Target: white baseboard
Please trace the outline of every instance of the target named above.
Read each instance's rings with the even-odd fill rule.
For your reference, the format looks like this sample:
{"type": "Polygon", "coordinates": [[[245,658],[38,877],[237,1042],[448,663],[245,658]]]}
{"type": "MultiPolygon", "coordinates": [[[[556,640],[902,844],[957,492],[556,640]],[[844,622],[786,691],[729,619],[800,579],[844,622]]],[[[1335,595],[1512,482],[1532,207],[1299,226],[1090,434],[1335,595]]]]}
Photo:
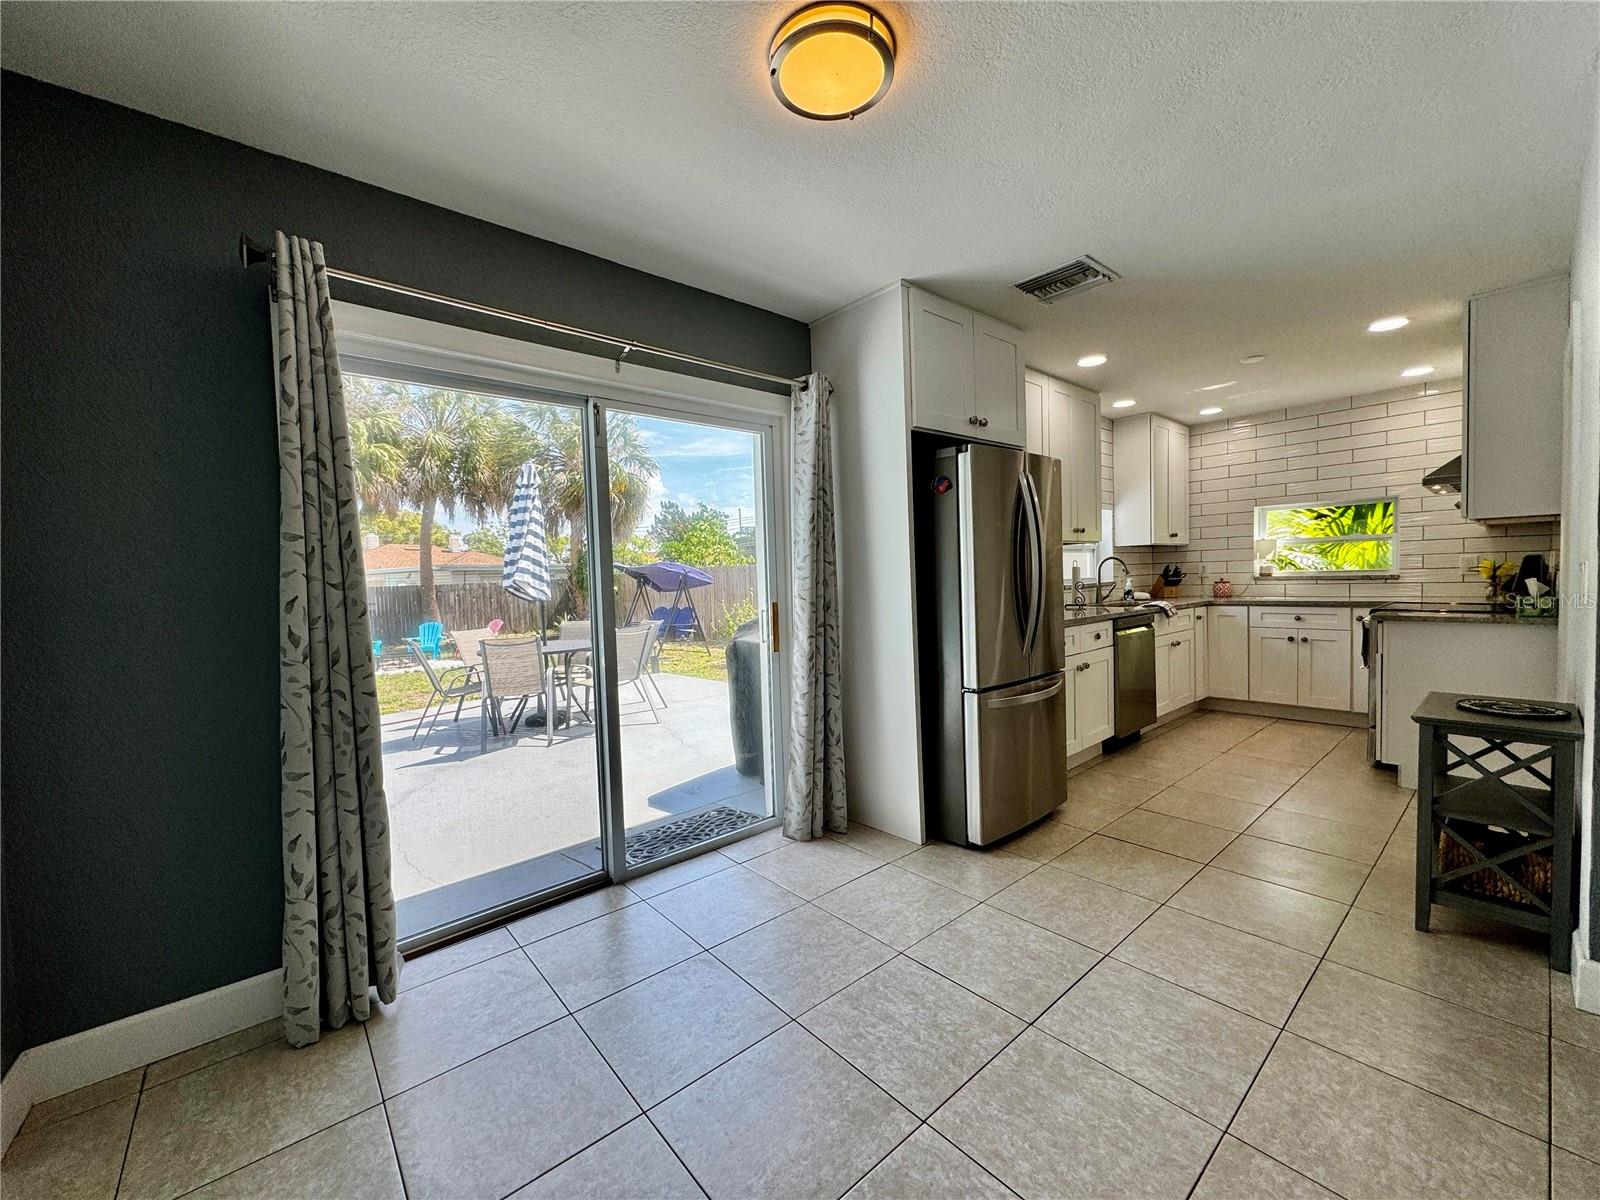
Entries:
{"type": "Polygon", "coordinates": [[[1576,930],[1573,936],[1571,979],[1575,1004],[1578,1009],[1592,1013],[1600,1014],[1600,961],[1589,959],[1585,956],[1585,949],[1576,930]]]}
{"type": "Polygon", "coordinates": [[[33,1105],[275,1018],[282,1013],[281,971],[274,970],[23,1051],[0,1081],[0,1153],[5,1149],[33,1105]]]}

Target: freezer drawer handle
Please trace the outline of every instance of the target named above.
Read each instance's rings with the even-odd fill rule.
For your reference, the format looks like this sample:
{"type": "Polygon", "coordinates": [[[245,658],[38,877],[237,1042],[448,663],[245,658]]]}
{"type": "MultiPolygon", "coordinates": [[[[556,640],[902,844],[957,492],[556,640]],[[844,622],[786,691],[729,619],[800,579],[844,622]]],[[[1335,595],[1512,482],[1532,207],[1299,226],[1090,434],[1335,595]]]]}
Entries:
{"type": "Polygon", "coordinates": [[[995,709],[1023,706],[1051,698],[1062,690],[1063,682],[1059,677],[1046,688],[1019,696],[985,698],[985,707],[995,709]]]}

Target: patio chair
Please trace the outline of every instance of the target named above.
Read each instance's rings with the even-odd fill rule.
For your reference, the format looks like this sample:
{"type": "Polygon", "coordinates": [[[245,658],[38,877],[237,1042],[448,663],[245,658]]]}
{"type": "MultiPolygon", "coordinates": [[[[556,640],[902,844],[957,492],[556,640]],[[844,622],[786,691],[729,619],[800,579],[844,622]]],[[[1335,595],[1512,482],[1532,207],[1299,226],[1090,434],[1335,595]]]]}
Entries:
{"type": "Polygon", "coordinates": [[[457,655],[465,667],[476,673],[480,665],[480,643],[496,636],[489,627],[476,629],[453,631],[452,636],[455,642],[457,655]]]}
{"type": "Polygon", "coordinates": [[[425,673],[432,689],[412,735],[413,742],[422,730],[422,723],[428,719],[430,707],[434,714],[426,732],[431,735],[433,726],[449,699],[457,699],[457,707],[454,720],[459,721],[465,699],[477,694],[479,685],[471,669],[453,668],[442,673],[436,671],[432,660],[418,639],[404,639],[406,645],[425,673]],[[462,678],[455,680],[450,678],[459,673],[462,678]]]}
{"type": "MultiPolygon", "coordinates": [[[[618,686],[631,684],[647,704],[656,723],[660,722],[657,706],[665,709],[667,705],[648,669],[651,654],[659,632],[657,623],[652,620],[618,629],[616,633],[617,675],[618,686]]],[[[586,702],[590,697],[594,683],[592,673],[587,666],[580,673],[575,667],[573,685],[583,688],[586,702]]]]}
{"type": "Polygon", "coordinates": [[[419,625],[416,640],[421,647],[431,658],[436,659],[440,658],[440,645],[444,632],[444,625],[439,622],[426,622],[419,625]]]}
{"type": "Polygon", "coordinates": [[[483,715],[480,749],[486,753],[491,729],[498,735],[508,733],[514,736],[531,697],[539,694],[544,697],[546,744],[553,745],[555,717],[554,675],[545,668],[542,638],[532,635],[520,638],[487,640],[480,643],[481,682],[483,715]],[[510,717],[504,716],[503,701],[512,699],[516,702],[510,717]]]}

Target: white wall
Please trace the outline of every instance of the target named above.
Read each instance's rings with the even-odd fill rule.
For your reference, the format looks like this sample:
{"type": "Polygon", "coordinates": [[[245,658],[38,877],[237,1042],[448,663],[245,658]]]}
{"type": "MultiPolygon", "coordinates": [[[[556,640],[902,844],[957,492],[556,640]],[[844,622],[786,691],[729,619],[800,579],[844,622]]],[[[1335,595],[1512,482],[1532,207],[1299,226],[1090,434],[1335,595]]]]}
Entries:
{"type": "Polygon", "coordinates": [[[1433,494],[1421,485],[1422,476],[1461,452],[1461,396],[1459,380],[1412,386],[1192,426],[1190,445],[1190,542],[1183,550],[1138,548],[1123,549],[1143,587],[1165,562],[1176,562],[1189,573],[1185,594],[1206,595],[1214,578],[1225,576],[1233,583],[1235,595],[1482,600],[1483,584],[1462,578],[1463,555],[1516,559],[1526,553],[1551,551],[1557,542],[1555,523],[1491,527],[1464,520],[1457,507],[1460,496],[1433,494]],[[1389,495],[1399,497],[1397,579],[1346,582],[1284,578],[1252,580],[1255,506],[1268,503],[1361,500],[1389,495]]]}
{"type": "MultiPolygon", "coordinates": [[[[1597,577],[1600,573],[1600,106],[1598,102],[1591,126],[1579,200],[1578,227],[1571,268],[1572,310],[1571,335],[1572,362],[1567,408],[1563,471],[1564,515],[1562,525],[1562,618],[1558,634],[1558,658],[1564,699],[1580,706],[1584,713],[1586,736],[1579,765],[1581,826],[1585,832],[1580,881],[1580,943],[1588,947],[1588,959],[1600,959],[1600,935],[1594,903],[1597,862],[1596,801],[1597,679],[1597,577]]],[[[1586,998],[1585,1006],[1600,1009],[1600,994],[1586,998]]]]}
{"type": "Polygon", "coordinates": [[[842,680],[848,800],[851,818],[919,844],[924,836],[911,545],[910,441],[901,289],[895,285],[812,325],[812,368],[829,377],[835,388],[831,412],[835,460],[835,497],[844,671],[842,680]]]}

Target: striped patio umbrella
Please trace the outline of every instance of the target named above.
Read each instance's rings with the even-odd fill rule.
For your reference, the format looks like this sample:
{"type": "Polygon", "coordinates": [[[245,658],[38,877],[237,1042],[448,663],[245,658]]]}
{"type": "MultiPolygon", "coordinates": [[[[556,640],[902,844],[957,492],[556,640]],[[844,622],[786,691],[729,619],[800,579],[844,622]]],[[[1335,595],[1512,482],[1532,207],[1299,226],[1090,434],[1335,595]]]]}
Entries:
{"type": "Polygon", "coordinates": [[[549,569],[542,502],[534,462],[528,461],[521,467],[514,490],[509,516],[509,539],[504,558],[502,585],[512,595],[533,603],[547,602],[551,597],[549,569]]]}

